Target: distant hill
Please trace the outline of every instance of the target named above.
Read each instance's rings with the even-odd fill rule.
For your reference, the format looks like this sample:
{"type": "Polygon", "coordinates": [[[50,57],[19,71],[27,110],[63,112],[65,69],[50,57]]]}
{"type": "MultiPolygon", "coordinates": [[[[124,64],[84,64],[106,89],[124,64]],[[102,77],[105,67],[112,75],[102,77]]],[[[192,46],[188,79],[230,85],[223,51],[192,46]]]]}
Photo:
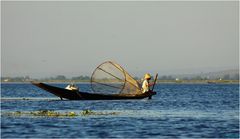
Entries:
{"type": "Polygon", "coordinates": [[[230,79],[238,80],[239,78],[239,69],[232,69],[230,70],[226,70],[214,72],[203,73],[193,74],[186,74],[172,75],[173,78],[188,79],[198,78],[207,79],[227,79],[225,80],[230,79]]]}
{"type": "Polygon", "coordinates": [[[239,70],[238,69],[234,69],[232,70],[227,70],[216,72],[211,72],[204,74],[200,75],[203,76],[205,76],[211,78],[227,78],[232,79],[238,77],[239,77],[239,70]]]}

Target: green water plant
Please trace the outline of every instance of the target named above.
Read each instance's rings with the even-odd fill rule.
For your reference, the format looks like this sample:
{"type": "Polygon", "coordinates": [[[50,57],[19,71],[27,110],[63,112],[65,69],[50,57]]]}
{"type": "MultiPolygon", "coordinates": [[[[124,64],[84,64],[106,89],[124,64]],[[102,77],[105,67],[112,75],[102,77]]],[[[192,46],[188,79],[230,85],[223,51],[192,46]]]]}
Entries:
{"type": "Polygon", "coordinates": [[[79,113],[84,116],[90,115],[94,115],[96,113],[88,109],[85,109],[87,110],[83,110],[83,111],[79,113]]]}
{"type": "Polygon", "coordinates": [[[97,112],[87,109],[85,110],[83,110],[80,114],[84,116],[95,115],[116,115],[120,113],[118,112],[97,112]]]}
{"type": "Polygon", "coordinates": [[[68,117],[85,116],[89,116],[106,115],[116,115],[120,113],[118,112],[98,112],[87,109],[85,110],[84,110],[79,113],[73,112],[74,111],[68,112],[58,112],[51,110],[44,110],[34,111],[26,112],[22,111],[10,112],[5,113],[5,115],[10,116],[32,116],[49,117],[68,117]]]}

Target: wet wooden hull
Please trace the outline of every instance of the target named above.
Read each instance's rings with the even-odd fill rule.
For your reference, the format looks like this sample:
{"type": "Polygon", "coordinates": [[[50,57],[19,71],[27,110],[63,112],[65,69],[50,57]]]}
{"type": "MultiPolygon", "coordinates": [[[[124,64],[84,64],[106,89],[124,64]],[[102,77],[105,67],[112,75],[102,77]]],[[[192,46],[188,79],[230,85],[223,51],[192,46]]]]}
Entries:
{"type": "Polygon", "coordinates": [[[134,94],[105,94],[91,93],[78,91],[74,91],[61,88],[49,85],[44,83],[32,82],[32,84],[49,92],[61,98],[64,98],[70,100],[114,100],[131,99],[136,99],[151,98],[151,96],[156,94],[156,92],[152,92],[152,91],[144,93],[138,94],[132,95],[134,94]]]}

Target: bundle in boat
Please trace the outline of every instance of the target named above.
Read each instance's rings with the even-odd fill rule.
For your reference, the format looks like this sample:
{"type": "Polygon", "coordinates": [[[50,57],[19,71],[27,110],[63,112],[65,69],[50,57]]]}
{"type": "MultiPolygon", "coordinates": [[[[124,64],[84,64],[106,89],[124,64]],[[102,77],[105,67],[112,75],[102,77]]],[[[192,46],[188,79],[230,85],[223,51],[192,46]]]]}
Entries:
{"type": "Polygon", "coordinates": [[[99,65],[94,71],[91,78],[91,85],[93,92],[96,92],[106,94],[137,94],[141,93],[141,91],[140,84],[131,76],[118,64],[114,62],[110,61],[108,61],[99,65]]]}

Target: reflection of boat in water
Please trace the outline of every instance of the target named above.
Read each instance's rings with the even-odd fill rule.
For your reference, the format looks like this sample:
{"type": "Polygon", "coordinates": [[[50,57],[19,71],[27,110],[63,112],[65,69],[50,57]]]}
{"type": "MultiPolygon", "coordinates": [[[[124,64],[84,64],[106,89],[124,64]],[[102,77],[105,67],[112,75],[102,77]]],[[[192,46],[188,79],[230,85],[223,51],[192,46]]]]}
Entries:
{"type": "MultiPolygon", "coordinates": [[[[139,83],[134,79],[119,65],[110,61],[107,61],[98,66],[94,71],[91,78],[91,85],[93,92],[97,92],[95,93],[83,92],[78,90],[78,89],[71,90],[57,87],[49,85],[44,83],[32,82],[32,84],[49,92],[61,98],[62,99],[63,98],[71,100],[109,100],[130,99],[136,99],[151,98],[151,96],[156,94],[157,93],[151,90],[147,92],[143,93],[142,92],[141,88],[139,83]]],[[[155,81],[156,83],[156,78],[155,81]]]]}
{"type": "Polygon", "coordinates": [[[141,99],[149,97],[156,94],[156,92],[150,91],[145,93],[133,94],[108,94],[94,93],[90,93],[79,91],[69,90],[62,88],[57,87],[42,83],[33,82],[31,83],[55,95],[61,98],[63,98],[71,100],[112,100],[129,99],[141,99]]]}

